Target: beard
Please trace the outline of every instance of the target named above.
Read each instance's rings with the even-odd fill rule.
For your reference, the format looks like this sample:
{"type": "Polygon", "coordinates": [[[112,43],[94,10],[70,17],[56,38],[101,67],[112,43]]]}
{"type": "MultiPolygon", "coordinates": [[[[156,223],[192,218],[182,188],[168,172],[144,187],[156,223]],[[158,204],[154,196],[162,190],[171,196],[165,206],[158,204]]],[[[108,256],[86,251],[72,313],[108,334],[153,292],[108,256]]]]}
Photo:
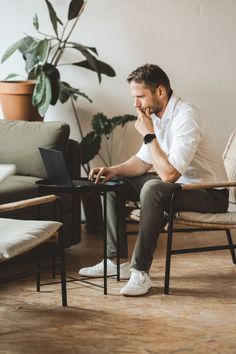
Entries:
{"type": "Polygon", "coordinates": [[[163,108],[161,103],[153,94],[153,100],[152,105],[148,108],[150,109],[150,113],[153,114],[153,113],[157,115],[158,117],[158,113],[160,113],[161,112],[163,108]]]}

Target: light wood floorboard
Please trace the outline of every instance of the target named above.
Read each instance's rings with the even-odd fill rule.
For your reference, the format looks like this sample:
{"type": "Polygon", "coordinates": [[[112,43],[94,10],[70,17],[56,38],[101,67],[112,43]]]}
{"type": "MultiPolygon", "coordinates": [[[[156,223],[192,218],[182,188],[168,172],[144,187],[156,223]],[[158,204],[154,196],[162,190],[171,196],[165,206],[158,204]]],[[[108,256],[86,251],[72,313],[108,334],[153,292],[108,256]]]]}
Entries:
{"type": "MultiPolygon", "coordinates": [[[[154,286],[146,296],[134,298],[119,296],[119,290],[125,283],[110,278],[108,284],[108,295],[104,296],[101,288],[83,283],[68,283],[68,308],[61,307],[60,289],[59,285],[44,286],[39,294],[35,290],[34,277],[2,285],[0,289],[0,354],[28,354],[78,353],[82,354],[125,353],[129,354],[162,353],[201,354],[220,353],[236,353],[236,267],[232,262],[229,252],[225,251],[173,256],[171,282],[172,295],[163,296],[163,280],[165,256],[165,235],[161,235],[158,248],[150,273],[154,286]]],[[[83,233],[83,240],[81,244],[73,247],[67,251],[67,273],[75,276],[80,267],[93,264],[102,257],[102,237],[83,233]]],[[[206,238],[215,243],[225,243],[226,238],[222,232],[198,235],[194,233],[176,235],[175,242],[177,247],[194,246],[207,243],[206,238]]],[[[129,248],[131,253],[135,240],[135,236],[129,236],[129,248]]],[[[102,284],[102,279],[95,281],[102,284]]],[[[49,278],[49,273],[43,277],[49,278]]]]}

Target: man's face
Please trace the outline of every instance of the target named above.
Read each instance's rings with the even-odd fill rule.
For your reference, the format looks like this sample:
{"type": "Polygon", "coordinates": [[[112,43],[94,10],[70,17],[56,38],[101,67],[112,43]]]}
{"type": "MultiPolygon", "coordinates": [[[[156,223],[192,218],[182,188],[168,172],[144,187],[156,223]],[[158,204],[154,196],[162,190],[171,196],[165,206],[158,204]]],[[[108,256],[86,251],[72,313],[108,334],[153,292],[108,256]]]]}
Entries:
{"type": "Polygon", "coordinates": [[[152,92],[150,88],[149,88],[143,83],[138,83],[134,81],[130,81],[131,94],[134,98],[134,106],[135,108],[139,108],[145,112],[148,107],[149,109],[151,114],[154,113],[158,115],[158,113],[162,112],[163,108],[163,104],[160,96],[159,98],[158,87],[155,93],[152,92]]]}

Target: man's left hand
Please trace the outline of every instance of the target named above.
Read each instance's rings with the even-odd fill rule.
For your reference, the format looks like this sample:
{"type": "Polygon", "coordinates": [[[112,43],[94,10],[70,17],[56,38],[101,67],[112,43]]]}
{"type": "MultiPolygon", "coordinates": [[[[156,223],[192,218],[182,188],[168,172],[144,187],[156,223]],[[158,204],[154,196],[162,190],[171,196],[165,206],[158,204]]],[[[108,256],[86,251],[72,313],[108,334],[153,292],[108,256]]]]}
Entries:
{"type": "Polygon", "coordinates": [[[140,109],[141,108],[136,108],[138,115],[136,123],[135,122],[135,127],[139,133],[143,136],[144,136],[147,134],[154,134],[154,128],[152,119],[150,115],[150,111],[148,107],[145,112],[140,109]]]}

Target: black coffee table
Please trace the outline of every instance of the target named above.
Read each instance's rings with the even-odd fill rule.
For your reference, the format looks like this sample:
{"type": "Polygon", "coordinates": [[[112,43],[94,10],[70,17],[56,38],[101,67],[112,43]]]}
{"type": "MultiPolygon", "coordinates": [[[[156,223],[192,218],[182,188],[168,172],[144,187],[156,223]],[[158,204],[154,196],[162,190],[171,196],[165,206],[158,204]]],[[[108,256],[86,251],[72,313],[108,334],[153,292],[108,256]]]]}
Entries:
{"type": "MultiPolygon", "coordinates": [[[[104,183],[98,183],[96,184],[90,181],[86,178],[82,178],[73,182],[73,185],[69,186],[60,186],[51,184],[49,180],[41,180],[36,183],[39,185],[39,194],[52,193],[56,194],[61,193],[70,193],[73,199],[78,193],[81,197],[81,193],[88,192],[92,192],[100,194],[103,198],[103,206],[104,228],[104,240],[103,244],[104,262],[104,286],[104,295],[107,295],[107,231],[107,192],[115,192],[118,200],[120,191],[122,187],[123,182],[119,180],[114,180],[104,183]]],[[[117,243],[117,272],[116,276],[118,282],[120,279],[120,241],[118,219],[119,221],[119,209],[118,207],[119,203],[117,203],[117,223],[116,227],[117,243]]],[[[74,280],[86,281],[87,278],[84,277],[79,279],[73,277],[74,280]]],[[[80,219],[81,221],[81,215],[79,215],[80,219]]]]}

